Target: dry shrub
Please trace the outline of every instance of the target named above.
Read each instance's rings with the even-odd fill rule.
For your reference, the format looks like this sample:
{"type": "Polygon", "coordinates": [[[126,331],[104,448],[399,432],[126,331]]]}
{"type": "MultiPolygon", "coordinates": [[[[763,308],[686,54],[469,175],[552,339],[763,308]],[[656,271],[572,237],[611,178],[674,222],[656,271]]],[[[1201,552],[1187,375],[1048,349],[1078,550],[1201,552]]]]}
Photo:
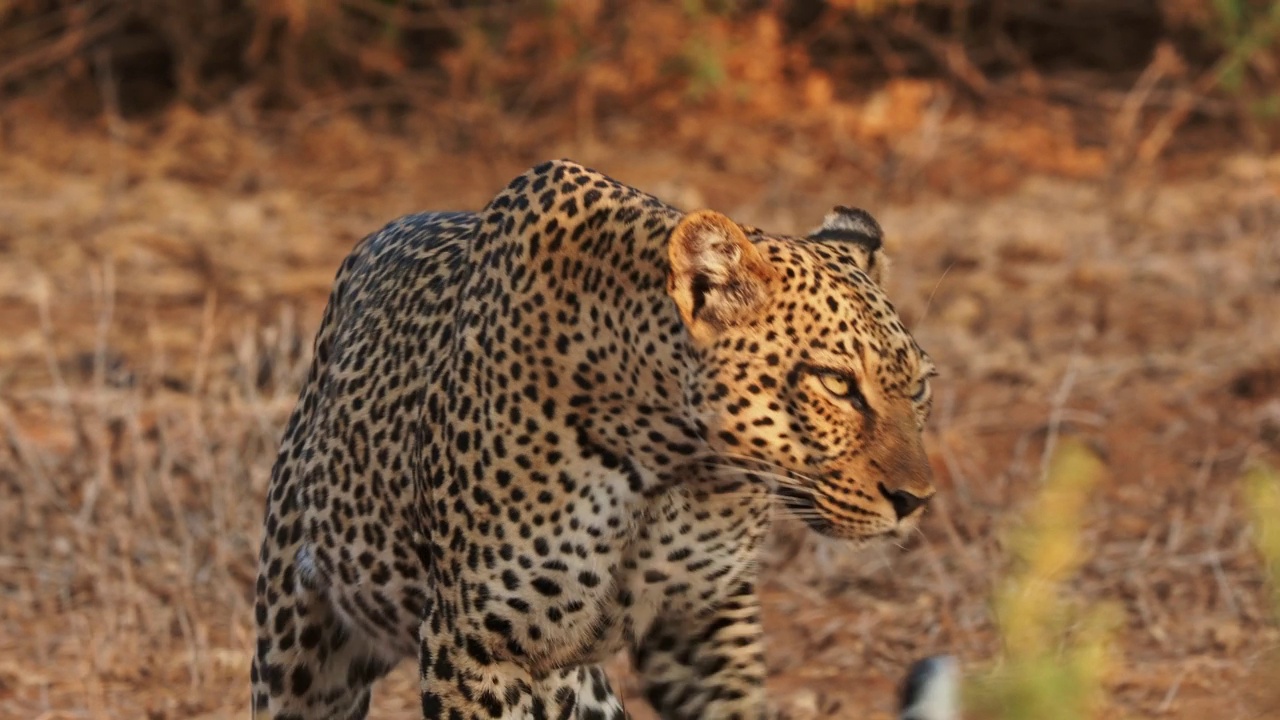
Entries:
{"type": "MultiPolygon", "coordinates": [[[[399,110],[426,109],[469,125],[488,114],[568,118],[588,133],[601,116],[625,118],[641,108],[651,120],[678,119],[698,105],[714,111],[759,112],[764,119],[793,116],[806,107],[825,110],[832,97],[865,94],[888,78],[945,77],[973,99],[992,99],[1001,83],[1037,93],[1057,91],[1027,77],[1085,72],[1099,85],[1127,89],[1164,45],[1194,70],[1188,78],[1162,78],[1163,84],[1203,93],[1245,94],[1234,113],[1256,119],[1279,112],[1275,52],[1280,16],[1255,0],[1151,0],[1139,3],[1101,3],[1090,0],[1015,2],[1008,0],[689,0],[539,2],[429,0],[16,0],[0,5],[0,92],[66,90],[80,109],[96,110],[115,93],[122,112],[148,112],[177,100],[206,108],[239,96],[258,108],[294,107],[337,91],[365,93],[359,104],[399,110]],[[1216,73],[1201,85],[1187,85],[1199,71],[1216,73]]],[[[1199,118],[1198,105],[1183,111],[1199,118]]]]}
{"type": "MultiPolygon", "coordinates": [[[[657,116],[676,114],[693,100],[723,108],[756,108],[775,115],[785,109],[790,75],[805,72],[805,57],[788,52],[780,21],[770,12],[731,16],[659,3],[627,3],[606,14],[601,3],[564,4],[574,11],[552,14],[513,26],[500,46],[477,55],[451,54],[445,61],[454,79],[479,78],[482,90],[498,90],[504,97],[520,86],[523,106],[550,110],[549,104],[571,97],[575,113],[585,117],[601,111],[624,111],[641,107],[657,116]],[[540,69],[531,78],[530,68],[540,69]]],[[[466,87],[457,87],[455,93],[466,94],[466,87]]]]}

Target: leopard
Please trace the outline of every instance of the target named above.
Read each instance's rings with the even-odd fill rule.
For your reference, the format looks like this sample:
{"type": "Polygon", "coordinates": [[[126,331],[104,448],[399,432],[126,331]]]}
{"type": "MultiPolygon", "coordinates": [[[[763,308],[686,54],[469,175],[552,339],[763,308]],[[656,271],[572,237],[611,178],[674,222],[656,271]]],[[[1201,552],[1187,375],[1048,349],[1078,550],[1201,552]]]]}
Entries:
{"type": "Polygon", "coordinates": [[[935,491],[924,438],[936,368],[883,291],[888,265],[880,224],[865,210],[838,205],[807,235],[768,232],[709,209],[686,211],[571,160],[553,160],[519,174],[479,211],[431,211],[401,217],[361,239],[340,265],[314,339],[313,356],[271,466],[253,604],[256,639],[250,670],[253,717],[280,720],[366,718],[374,684],[407,658],[418,660],[421,717],[431,720],[617,720],[630,716],[603,669],[610,659],[628,655],[642,696],[664,720],[775,718],[767,693],[760,588],[762,549],[774,519],[788,513],[819,535],[854,546],[911,533],[935,491]]]}

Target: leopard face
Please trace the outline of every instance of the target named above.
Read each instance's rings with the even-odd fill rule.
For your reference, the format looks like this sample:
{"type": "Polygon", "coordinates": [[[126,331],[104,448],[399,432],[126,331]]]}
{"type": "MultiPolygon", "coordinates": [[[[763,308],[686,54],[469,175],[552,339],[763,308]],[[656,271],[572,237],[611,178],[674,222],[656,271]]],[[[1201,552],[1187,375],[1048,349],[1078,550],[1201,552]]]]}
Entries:
{"type": "Polygon", "coordinates": [[[930,412],[933,364],[905,327],[877,281],[883,277],[878,228],[867,215],[861,224],[855,211],[842,208],[820,228],[805,239],[749,237],[727,218],[710,212],[688,215],[673,233],[670,289],[699,354],[693,394],[713,452],[743,466],[761,469],[754,477],[768,481],[787,508],[824,535],[853,540],[903,532],[913,527],[934,490],[921,432],[930,412]]]}

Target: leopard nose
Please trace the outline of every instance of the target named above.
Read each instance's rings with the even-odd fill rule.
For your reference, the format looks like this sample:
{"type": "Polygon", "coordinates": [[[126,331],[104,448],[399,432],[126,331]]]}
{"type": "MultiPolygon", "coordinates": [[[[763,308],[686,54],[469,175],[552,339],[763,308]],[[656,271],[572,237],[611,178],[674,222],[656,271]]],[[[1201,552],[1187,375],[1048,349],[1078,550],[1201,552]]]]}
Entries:
{"type": "Polygon", "coordinates": [[[882,482],[878,487],[882,494],[891,504],[899,520],[906,518],[926,503],[931,496],[920,497],[901,489],[889,489],[882,482]]]}

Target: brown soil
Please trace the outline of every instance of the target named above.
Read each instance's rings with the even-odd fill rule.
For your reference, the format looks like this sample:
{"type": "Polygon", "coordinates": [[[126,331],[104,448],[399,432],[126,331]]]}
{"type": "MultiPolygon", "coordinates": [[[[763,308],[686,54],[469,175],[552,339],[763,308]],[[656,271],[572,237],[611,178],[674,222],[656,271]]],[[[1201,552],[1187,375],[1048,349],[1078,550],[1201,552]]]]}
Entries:
{"type": "MultiPolygon", "coordinates": [[[[942,490],[917,540],[856,554],[787,527],[780,530],[765,591],[771,677],[776,696],[799,715],[889,718],[895,684],[910,659],[953,651],[970,667],[983,668],[999,650],[987,599],[1006,560],[999,534],[1036,486],[1047,446],[1070,434],[1087,440],[1106,460],[1108,476],[1089,509],[1087,565],[1068,589],[1073,598],[1120,607],[1119,663],[1109,678],[1110,717],[1235,718],[1280,717],[1261,667],[1280,642],[1236,481],[1248,462],[1280,459],[1280,156],[1228,155],[1210,140],[1175,164],[1115,175],[1107,150],[1078,142],[1051,111],[997,116],[931,112],[930,87],[903,81],[861,104],[829,110],[823,122],[762,126],[693,123],[664,138],[647,138],[642,120],[608,127],[609,143],[579,136],[527,157],[464,149],[428,134],[372,133],[340,114],[295,123],[286,134],[260,132],[226,111],[204,116],[181,110],[136,123],[70,124],[33,103],[14,103],[0,114],[0,665],[0,717],[246,717],[251,597],[263,495],[276,440],[292,406],[330,281],[342,257],[359,237],[405,211],[479,207],[511,176],[542,157],[570,156],[685,207],[712,206],[779,232],[807,230],[835,203],[868,206],[884,224],[895,259],[890,294],[942,369],[928,441],[942,490]]],[[[375,717],[415,718],[414,670],[406,665],[381,686],[375,717]]]]}

